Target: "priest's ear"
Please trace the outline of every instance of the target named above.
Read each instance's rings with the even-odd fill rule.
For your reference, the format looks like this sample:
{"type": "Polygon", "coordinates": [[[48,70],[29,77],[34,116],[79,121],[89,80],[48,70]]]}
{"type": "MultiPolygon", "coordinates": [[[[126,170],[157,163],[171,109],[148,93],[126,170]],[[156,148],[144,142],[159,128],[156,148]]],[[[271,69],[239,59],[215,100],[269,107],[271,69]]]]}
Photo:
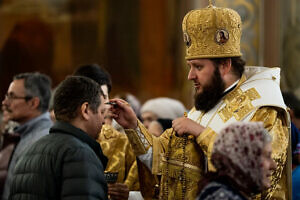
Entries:
{"type": "Polygon", "coordinates": [[[223,77],[229,73],[233,70],[232,67],[232,63],[230,58],[228,58],[223,60],[222,60],[219,66],[219,70],[222,77],[223,77]]]}

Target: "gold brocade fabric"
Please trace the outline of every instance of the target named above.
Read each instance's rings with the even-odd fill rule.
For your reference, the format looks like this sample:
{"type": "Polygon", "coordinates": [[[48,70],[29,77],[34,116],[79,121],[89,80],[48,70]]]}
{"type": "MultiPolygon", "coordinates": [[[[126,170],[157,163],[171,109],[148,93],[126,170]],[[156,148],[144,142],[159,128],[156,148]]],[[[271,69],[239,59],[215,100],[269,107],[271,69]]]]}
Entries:
{"type": "Polygon", "coordinates": [[[148,167],[143,164],[139,159],[137,159],[138,171],[140,179],[139,184],[140,182],[140,190],[144,199],[145,200],[157,200],[159,197],[159,176],[152,174],[148,167]]]}
{"type": "Polygon", "coordinates": [[[233,117],[238,121],[240,121],[255,108],[252,104],[252,101],[261,98],[259,94],[254,87],[244,92],[239,88],[236,88],[236,89],[229,93],[224,100],[226,106],[217,112],[223,121],[224,122],[228,121],[231,117],[233,117]]]}
{"type": "Polygon", "coordinates": [[[205,154],[207,159],[207,170],[214,173],[215,169],[211,162],[211,156],[214,142],[217,135],[212,129],[208,127],[198,136],[196,141],[200,146],[202,150],[205,154]]]}
{"type": "Polygon", "coordinates": [[[117,182],[126,184],[129,188],[130,192],[131,191],[139,190],[138,171],[136,161],[136,157],[133,151],[128,139],[126,135],[115,130],[109,125],[103,125],[101,132],[97,140],[100,144],[104,155],[108,158],[108,162],[105,171],[110,172],[118,172],[118,177],[117,182]]]}
{"type": "Polygon", "coordinates": [[[177,137],[174,131],[170,137],[169,143],[162,158],[161,167],[161,172],[162,176],[160,198],[163,199],[174,199],[178,200],[187,199],[193,199],[197,196],[198,192],[198,184],[202,177],[204,172],[204,155],[199,145],[195,141],[194,137],[177,137]]]}
{"type": "MultiPolygon", "coordinates": [[[[152,174],[161,175],[160,199],[170,199],[174,200],[181,199],[195,199],[198,193],[198,184],[202,177],[204,172],[204,164],[205,162],[204,155],[200,147],[195,141],[195,137],[186,137],[186,145],[183,137],[177,137],[172,129],[168,129],[159,137],[153,136],[151,141],[153,150],[152,174]],[[185,145],[185,149],[181,148],[185,145]],[[167,156],[169,152],[170,156],[167,156]]],[[[143,134],[148,134],[145,129],[141,129],[143,134]]],[[[140,123],[139,126],[143,126],[140,123]]]]}

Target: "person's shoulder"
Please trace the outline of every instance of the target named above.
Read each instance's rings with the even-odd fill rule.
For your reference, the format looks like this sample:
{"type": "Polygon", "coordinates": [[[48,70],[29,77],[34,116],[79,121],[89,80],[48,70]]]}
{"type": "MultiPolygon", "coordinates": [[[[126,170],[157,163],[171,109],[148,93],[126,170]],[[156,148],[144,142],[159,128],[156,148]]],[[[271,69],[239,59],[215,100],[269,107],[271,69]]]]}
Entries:
{"type": "MultiPolygon", "coordinates": [[[[292,175],[298,178],[300,178],[300,165],[298,165],[294,170],[293,168],[292,175]]],[[[299,179],[299,181],[300,181],[300,180],[299,179]]]]}
{"type": "Polygon", "coordinates": [[[214,181],[209,183],[203,188],[203,189],[198,197],[198,200],[224,200],[242,200],[245,198],[243,198],[232,190],[226,185],[220,182],[214,181]]]}
{"type": "Polygon", "coordinates": [[[281,110],[286,110],[286,106],[284,102],[280,88],[280,68],[253,67],[247,67],[243,76],[247,79],[239,85],[238,89],[239,93],[243,96],[248,96],[244,102],[251,102],[254,108],[258,108],[262,107],[267,106],[275,107],[281,110]]]}
{"type": "Polygon", "coordinates": [[[38,117],[37,118],[35,122],[29,126],[29,130],[31,130],[22,138],[20,138],[28,141],[25,141],[29,143],[29,144],[33,143],[42,137],[48,135],[50,129],[53,125],[52,121],[46,117],[44,116],[48,116],[45,114],[43,114],[38,117]]]}
{"type": "Polygon", "coordinates": [[[53,139],[57,141],[57,146],[58,146],[65,149],[90,149],[90,146],[85,142],[84,142],[78,138],[72,135],[68,134],[63,134],[59,133],[57,134],[51,134],[49,135],[54,135],[55,139],[53,139]]]}
{"type": "Polygon", "coordinates": [[[300,166],[298,165],[294,170],[293,168],[292,175],[292,181],[293,185],[292,183],[293,190],[292,188],[293,194],[293,199],[295,196],[295,200],[296,198],[297,200],[300,195],[300,191],[298,189],[300,186],[300,166]]]}
{"type": "Polygon", "coordinates": [[[32,150],[33,149],[39,149],[39,151],[44,151],[53,154],[55,154],[59,152],[74,151],[78,150],[79,149],[84,149],[86,148],[91,149],[87,147],[88,145],[72,135],[67,134],[55,133],[51,133],[41,138],[31,146],[33,146],[32,150]]]}
{"type": "Polygon", "coordinates": [[[42,137],[34,143],[31,145],[32,149],[38,148],[49,149],[59,149],[63,147],[69,146],[76,142],[74,142],[74,140],[75,137],[70,136],[72,135],[60,134],[48,134],[42,137]]]}
{"type": "Polygon", "coordinates": [[[223,184],[215,181],[211,181],[213,182],[208,183],[203,189],[200,194],[200,197],[203,197],[201,198],[199,199],[204,199],[206,198],[202,198],[205,197],[210,196],[210,195],[216,193],[214,192],[221,190],[219,189],[224,190],[225,190],[226,186],[223,184]]]}
{"type": "Polygon", "coordinates": [[[67,138],[57,137],[58,136],[52,134],[48,134],[34,142],[23,144],[25,143],[22,144],[23,150],[20,155],[20,159],[22,158],[29,161],[31,159],[43,157],[43,159],[52,159],[50,158],[56,159],[59,153],[63,151],[64,151],[65,147],[62,142],[63,141],[67,142],[67,138]]]}
{"type": "MultiPolygon", "coordinates": [[[[92,166],[91,164],[97,168],[103,168],[101,160],[101,156],[104,156],[102,155],[98,155],[97,152],[97,148],[94,148],[87,143],[75,137],[71,136],[63,142],[66,144],[59,147],[54,147],[58,150],[57,156],[63,159],[65,163],[70,163],[71,166],[81,164],[79,163],[88,163],[92,166]]],[[[98,144],[99,145],[99,149],[100,149],[100,145],[98,144]]]]}
{"type": "Polygon", "coordinates": [[[245,69],[244,73],[243,73],[247,79],[246,82],[250,81],[261,80],[271,80],[277,83],[279,83],[280,79],[280,68],[276,67],[272,67],[254,66],[246,66],[245,69]]]}

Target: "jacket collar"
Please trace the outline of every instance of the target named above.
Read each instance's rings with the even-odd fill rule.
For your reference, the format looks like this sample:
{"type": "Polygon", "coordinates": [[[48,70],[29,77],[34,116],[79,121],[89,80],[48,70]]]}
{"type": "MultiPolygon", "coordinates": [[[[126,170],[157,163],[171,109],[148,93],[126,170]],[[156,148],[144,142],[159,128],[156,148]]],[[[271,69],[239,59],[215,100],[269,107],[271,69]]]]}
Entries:
{"type": "Polygon", "coordinates": [[[105,157],[99,144],[96,140],[90,137],[87,133],[80,129],[74,126],[69,123],[61,121],[57,121],[52,127],[49,132],[51,133],[49,134],[55,133],[59,133],[68,134],[73,136],[85,143],[89,145],[94,151],[102,163],[105,170],[107,163],[108,159],[105,157]]]}

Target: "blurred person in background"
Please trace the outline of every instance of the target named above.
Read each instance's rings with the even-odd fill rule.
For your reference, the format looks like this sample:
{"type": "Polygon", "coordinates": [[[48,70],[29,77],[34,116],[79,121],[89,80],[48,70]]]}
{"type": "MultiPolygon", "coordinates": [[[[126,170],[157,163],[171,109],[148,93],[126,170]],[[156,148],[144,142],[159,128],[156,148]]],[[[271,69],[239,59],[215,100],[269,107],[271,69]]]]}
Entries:
{"type": "MultiPolygon", "coordinates": [[[[97,140],[100,144],[104,154],[108,157],[108,162],[104,172],[118,172],[118,177],[116,183],[110,184],[108,186],[108,193],[112,199],[117,200],[127,200],[129,196],[129,191],[135,191],[139,190],[138,173],[136,164],[135,160],[136,158],[131,146],[126,135],[115,130],[112,126],[108,124],[104,124],[97,140]]],[[[112,86],[110,75],[103,68],[96,64],[81,65],[74,73],[74,75],[79,76],[83,76],[91,79],[97,82],[101,87],[105,97],[105,102],[109,102],[109,94],[111,90],[112,86]]],[[[109,105],[106,105],[105,118],[109,114],[108,109],[109,105]]]]}
{"type": "Polygon", "coordinates": [[[15,122],[11,120],[8,120],[7,115],[3,115],[1,112],[0,123],[0,152],[0,196],[2,197],[3,190],[5,183],[6,178],[9,164],[11,157],[16,146],[20,140],[20,136],[18,133],[14,133],[14,128],[18,126],[18,123],[15,122]]]}
{"type": "MultiPolygon", "coordinates": [[[[296,149],[297,144],[300,142],[300,131],[299,133],[300,127],[300,101],[293,92],[282,92],[282,93],[285,103],[289,108],[288,110],[290,115],[291,121],[291,135],[292,147],[292,151],[293,153],[296,149]]],[[[293,163],[295,163],[295,161],[293,158],[293,163]]]]}
{"type": "Polygon", "coordinates": [[[144,125],[147,129],[148,129],[151,122],[157,120],[158,118],[163,119],[169,119],[173,120],[177,118],[182,117],[186,111],[186,109],[183,104],[179,101],[175,99],[164,97],[158,97],[160,98],[156,98],[148,100],[143,104],[140,111],[141,113],[141,118],[144,125]]]}
{"type": "Polygon", "coordinates": [[[10,192],[10,186],[13,173],[16,164],[20,156],[26,148],[30,146],[40,138],[43,136],[47,135],[52,124],[48,110],[49,102],[51,94],[51,79],[47,75],[36,72],[34,73],[24,73],[16,75],[10,85],[4,100],[2,102],[3,115],[7,121],[11,120],[16,122],[20,125],[13,129],[14,133],[20,134],[20,140],[13,151],[10,160],[2,198],[4,200],[8,199],[10,192]]]}
{"type": "Polygon", "coordinates": [[[293,163],[292,180],[292,192],[293,200],[299,200],[300,198],[300,143],[298,143],[296,147],[296,149],[293,153],[293,163]]]}
{"type": "Polygon", "coordinates": [[[300,101],[297,97],[293,92],[283,92],[282,94],[285,102],[288,107],[290,108],[289,112],[290,114],[291,120],[297,129],[300,130],[300,101]]]}
{"type": "MultiPolygon", "coordinates": [[[[20,125],[16,122],[8,119],[8,115],[3,115],[3,111],[2,113],[1,111],[0,122],[0,132],[3,133],[12,133],[14,132],[14,128],[15,128],[20,125]]],[[[0,110],[2,111],[2,109],[0,110]]]]}
{"type": "Polygon", "coordinates": [[[100,146],[96,141],[104,120],[105,107],[103,94],[99,85],[94,81],[88,78],[76,76],[70,76],[60,83],[55,93],[53,107],[56,119],[55,124],[51,127],[50,132],[47,136],[43,137],[26,149],[17,162],[11,182],[9,199],[14,200],[23,200],[28,199],[32,200],[49,199],[84,199],[107,200],[107,185],[104,175],[104,170],[108,159],[103,154],[100,146]]]}
{"type": "Polygon", "coordinates": [[[172,128],[172,120],[170,119],[164,119],[158,118],[157,120],[153,121],[149,124],[149,129],[148,127],[149,132],[157,137],[158,137],[166,130],[170,128],[172,128]]]}
{"type": "Polygon", "coordinates": [[[290,109],[289,110],[292,122],[291,125],[292,150],[293,156],[293,163],[292,182],[292,186],[293,200],[297,200],[300,199],[300,135],[299,131],[300,127],[300,102],[296,95],[292,92],[283,92],[283,95],[285,102],[290,109]]]}
{"type": "Polygon", "coordinates": [[[197,200],[217,200],[221,199],[236,200],[245,200],[250,199],[252,195],[260,193],[264,189],[270,188],[271,184],[270,176],[276,168],[276,164],[271,156],[272,152],[271,137],[264,128],[262,122],[236,122],[223,129],[217,137],[213,147],[211,161],[216,171],[213,173],[208,173],[201,183],[199,189],[201,192],[197,200]]]}

